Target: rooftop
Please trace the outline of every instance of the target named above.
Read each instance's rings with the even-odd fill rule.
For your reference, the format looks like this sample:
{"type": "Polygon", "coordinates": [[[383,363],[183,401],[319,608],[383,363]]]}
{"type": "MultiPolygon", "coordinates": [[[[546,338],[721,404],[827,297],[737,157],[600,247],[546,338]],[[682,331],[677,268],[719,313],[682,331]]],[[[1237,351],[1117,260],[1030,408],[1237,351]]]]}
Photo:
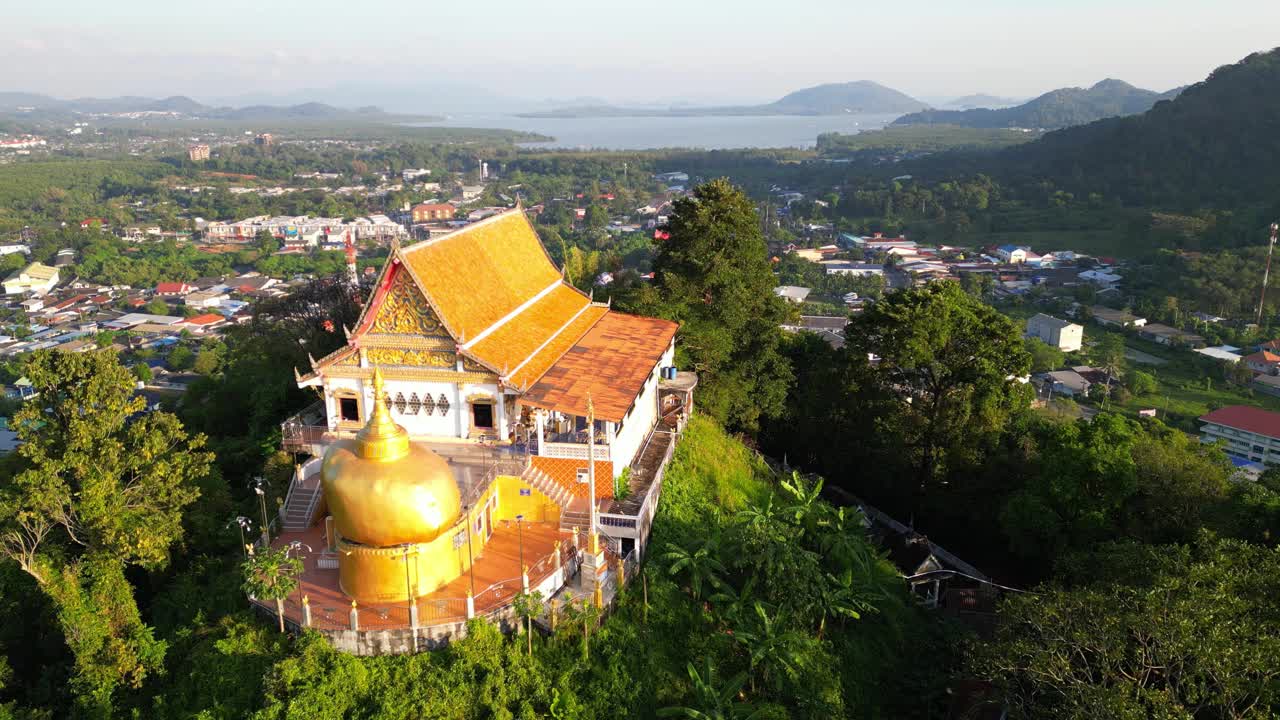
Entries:
{"type": "Polygon", "coordinates": [[[648,378],[674,338],[678,325],[671,321],[612,312],[605,315],[530,388],[524,398],[527,403],[582,416],[587,415],[587,400],[591,397],[597,419],[615,422],[622,421],[648,378]]]}
{"type": "Polygon", "coordinates": [[[1241,405],[1233,405],[1214,410],[1199,418],[1203,421],[1274,438],[1280,438],[1280,413],[1268,411],[1258,407],[1241,405]]]}

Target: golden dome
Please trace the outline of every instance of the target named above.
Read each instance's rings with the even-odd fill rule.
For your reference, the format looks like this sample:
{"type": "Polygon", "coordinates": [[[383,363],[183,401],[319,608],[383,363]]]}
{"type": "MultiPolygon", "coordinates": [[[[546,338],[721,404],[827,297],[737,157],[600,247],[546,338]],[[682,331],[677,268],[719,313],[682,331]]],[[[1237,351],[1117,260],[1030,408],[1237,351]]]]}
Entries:
{"type": "Polygon", "coordinates": [[[410,442],[406,431],[392,420],[384,399],[381,371],[374,368],[374,404],[368,422],[355,438],[336,441],[325,453],[321,471],[324,496],[338,531],[347,540],[378,547],[431,541],[461,516],[461,496],[453,474],[445,460],[427,448],[410,442]]]}

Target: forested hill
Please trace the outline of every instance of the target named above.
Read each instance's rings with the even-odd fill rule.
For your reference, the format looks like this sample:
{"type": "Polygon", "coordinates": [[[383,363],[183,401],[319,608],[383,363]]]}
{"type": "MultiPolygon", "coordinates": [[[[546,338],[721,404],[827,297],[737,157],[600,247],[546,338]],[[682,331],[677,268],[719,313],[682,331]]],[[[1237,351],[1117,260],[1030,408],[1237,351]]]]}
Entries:
{"type": "Polygon", "coordinates": [[[1008,178],[1051,179],[1057,186],[1078,192],[1094,192],[1126,202],[1197,209],[1207,207],[1236,208],[1259,203],[1272,203],[1280,211],[1280,94],[1280,48],[1217,69],[1205,80],[1187,88],[1174,100],[1160,103],[1144,114],[1107,120],[1050,133],[1037,141],[1005,150],[996,156],[991,170],[1008,178]]]}
{"type": "Polygon", "coordinates": [[[897,119],[895,125],[941,124],[977,128],[1005,128],[1009,127],[1051,129],[1057,129],[1084,124],[1110,117],[1131,115],[1148,110],[1158,101],[1175,97],[1181,89],[1175,89],[1163,94],[1138,88],[1119,80],[1106,79],[1089,88],[1065,88],[1052,91],[1023,104],[1004,109],[928,110],[909,114],[897,119]]]}
{"type": "Polygon", "coordinates": [[[774,110],[781,114],[837,114],[846,112],[885,113],[910,112],[924,108],[923,103],[901,92],[871,81],[857,81],[853,82],[824,84],[795,91],[763,107],[774,110]]]}

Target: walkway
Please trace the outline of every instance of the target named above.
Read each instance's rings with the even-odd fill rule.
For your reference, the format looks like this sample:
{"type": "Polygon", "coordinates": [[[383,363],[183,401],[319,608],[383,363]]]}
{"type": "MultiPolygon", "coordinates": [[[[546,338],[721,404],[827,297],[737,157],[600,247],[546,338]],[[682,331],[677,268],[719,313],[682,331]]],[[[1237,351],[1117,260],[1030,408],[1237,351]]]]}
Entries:
{"type": "MultiPolygon", "coordinates": [[[[420,627],[466,619],[466,596],[475,578],[475,614],[479,616],[509,604],[521,590],[521,531],[514,522],[499,522],[489,541],[475,558],[474,573],[465,573],[438,590],[418,599],[420,627]]],[[[286,621],[302,625],[301,597],[305,595],[310,601],[313,627],[321,629],[350,629],[351,600],[339,588],[337,568],[320,568],[322,561],[336,561],[335,555],[322,553],[325,546],[322,525],[300,532],[285,532],[272,541],[272,546],[278,548],[298,540],[314,549],[310,553],[303,549],[304,570],[299,587],[285,602],[286,621]]],[[[564,553],[571,553],[570,536],[562,533],[557,525],[542,523],[525,523],[523,527],[523,560],[530,566],[529,583],[534,586],[554,570],[554,545],[560,539],[564,553]]],[[[358,605],[361,630],[405,628],[409,626],[407,602],[398,604],[358,605]]],[[[273,613],[275,609],[274,602],[259,602],[273,613]]]]}

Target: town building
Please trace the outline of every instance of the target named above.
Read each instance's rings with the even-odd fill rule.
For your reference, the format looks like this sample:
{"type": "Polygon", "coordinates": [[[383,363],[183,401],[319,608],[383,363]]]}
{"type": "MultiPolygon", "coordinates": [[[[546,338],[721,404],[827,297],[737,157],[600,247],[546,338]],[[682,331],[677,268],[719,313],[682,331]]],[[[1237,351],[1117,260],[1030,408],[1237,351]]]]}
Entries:
{"type": "Polygon", "coordinates": [[[297,376],[298,387],[314,389],[322,399],[281,426],[284,449],[312,455],[297,471],[280,514],[283,532],[274,545],[304,542],[317,549],[301,577],[302,601],[284,609],[291,627],[315,629],[343,650],[364,654],[413,651],[465,635],[467,619],[482,615],[507,628],[515,626],[514,597],[523,590],[537,590],[546,598],[593,597],[597,607],[609,601],[644,551],[665,468],[691,403],[696,376],[673,368],[675,322],[617,312],[570,286],[552,262],[520,208],[391,252],[346,343],[297,376]],[[620,499],[615,484],[626,481],[629,492],[620,499]]]}
{"type": "Polygon", "coordinates": [[[3,283],[6,295],[28,294],[26,293],[41,294],[46,293],[53,289],[59,282],[59,272],[57,268],[51,267],[39,262],[33,262],[14,272],[3,283]]]}
{"type": "Polygon", "coordinates": [[[188,157],[191,162],[201,162],[210,159],[210,146],[206,144],[194,144],[187,147],[188,157]]]}
{"type": "Polygon", "coordinates": [[[1240,348],[1228,345],[1222,345],[1220,346],[1208,347],[1196,349],[1195,352],[1200,354],[1223,362],[1238,363],[1243,359],[1239,352],[1240,348]]]}
{"type": "Polygon", "coordinates": [[[1116,310],[1103,306],[1095,305],[1090,308],[1090,313],[1094,320],[1103,326],[1127,328],[1131,327],[1136,328],[1144,327],[1148,320],[1138,317],[1126,310],[1116,310]]]}
{"type": "Polygon", "coordinates": [[[1103,289],[1110,289],[1115,287],[1123,278],[1119,275],[1098,270],[1086,270],[1077,275],[1082,280],[1103,289]]]}
{"type": "Polygon", "coordinates": [[[1243,357],[1242,360],[1251,371],[1268,375],[1276,375],[1280,374],[1280,355],[1267,350],[1262,350],[1243,357]]]}
{"type": "Polygon", "coordinates": [[[1086,396],[1094,383],[1078,372],[1073,369],[1045,373],[1040,377],[1049,387],[1052,393],[1067,397],[1086,396]]]}
{"type": "Polygon", "coordinates": [[[863,263],[844,261],[825,261],[821,264],[825,270],[826,274],[839,274],[857,277],[874,276],[883,276],[885,271],[883,265],[879,264],[863,263]]]}
{"type": "Polygon", "coordinates": [[[775,287],[774,291],[776,295],[793,304],[800,304],[804,303],[810,293],[810,288],[795,286],[784,285],[775,287]]]}
{"type": "Polygon", "coordinates": [[[1005,245],[1001,245],[996,250],[996,254],[1000,261],[1011,264],[1021,264],[1027,262],[1027,252],[1029,248],[1023,246],[1005,245]]]}
{"type": "Polygon", "coordinates": [[[1042,313],[1038,313],[1027,320],[1025,336],[1037,338],[1049,345],[1060,349],[1066,352],[1075,352],[1081,349],[1083,342],[1083,329],[1081,325],[1056,318],[1042,313]]]}
{"type": "Polygon", "coordinates": [[[197,289],[193,286],[184,282],[162,282],[157,284],[154,290],[155,296],[162,298],[179,298],[184,297],[197,289]]]}
{"type": "Polygon", "coordinates": [[[275,144],[274,136],[270,133],[260,133],[254,137],[254,144],[260,147],[269,148],[275,144]]]}
{"type": "Polygon", "coordinates": [[[1280,414],[1252,406],[1234,405],[1220,408],[1200,417],[1202,442],[1209,443],[1223,442],[1226,453],[1232,457],[1250,461],[1271,464],[1280,463],[1280,414]]]}
{"type": "Polygon", "coordinates": [[[452,205],[445,203],[425,203],[414,205],[411,210],[412,223],[420,223],[438,221],[450,220],[454,219],[456,212],[456,208],[452,205]]]}
{"type": "Polygon", "coordinates": [[[1167,346],[1184,346],[1193,348],[1204,347],[1207,343],[1203,336],[1173,327],[1157,323],[1149,323],[1138,330],[1139,337],[1167,346]]]}

